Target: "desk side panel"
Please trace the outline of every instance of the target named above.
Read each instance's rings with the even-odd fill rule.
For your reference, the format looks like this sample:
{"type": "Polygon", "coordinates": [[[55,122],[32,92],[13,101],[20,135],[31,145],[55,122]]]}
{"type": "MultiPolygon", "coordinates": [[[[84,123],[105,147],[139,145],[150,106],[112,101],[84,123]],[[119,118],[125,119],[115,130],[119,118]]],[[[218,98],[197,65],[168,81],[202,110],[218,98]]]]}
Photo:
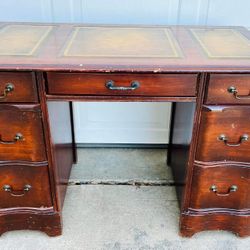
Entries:
{"type": "Polygon", "coordinates": [[[194,120],[194,116],[196,104],[194,103],[174,103],[173,108],[171,131],[170,145],[168,157],[168,163],[171,167],[173,172],[174,179],[176,186],[177,197],[180,203],[181,203],[186,181],[186,175],[189,155],[189,151],[191,142],[193,127],[194,120]]]}
{"type": "Polygon", "coordinates": [[[52,153],[54,161],[54,169],[56,178],[55,179],[55,183],[57,187],[58,194],[59,206],[62,207],[64,200],[67,188],[68,180],[70,175],[71,169],[73,162],[73,148],[71,123],[70,102],[57,102],[49,101],[47,103],[49,119],[51,139],[52,145],[52,153]]]}

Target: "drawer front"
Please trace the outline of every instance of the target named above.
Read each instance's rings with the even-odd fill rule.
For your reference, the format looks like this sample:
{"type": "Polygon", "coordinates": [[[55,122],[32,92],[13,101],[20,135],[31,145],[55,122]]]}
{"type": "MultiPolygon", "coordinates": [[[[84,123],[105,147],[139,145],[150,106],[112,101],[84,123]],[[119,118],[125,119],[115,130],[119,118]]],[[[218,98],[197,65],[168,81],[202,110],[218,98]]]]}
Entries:
{"type": "Polygon", "coordinates": [[[197,151],[196,154],[196,159],[202,161],[250,161],[250,107],[244,106],[204,106],[202,111],[201,126],[199,134],[197,151]]]}
{"type": "Polygon", "coordinates": [[[250,102],[250,74],[211,74],[208,89],[206,101],[206,104],[249,104],[250,102]]]}
{"type": "Polygon", "coordinates": [[[41,113],[38,106],[34,105],[12,105],[2,104],[0,107],[0,161],[9,161],[13,160],[28,161],[42,161],[46,160],[46,156],[45,151],[43,130],[41,117],[41,113]]]}
{"type": "Polygon", "coordinates": [[[49,94],[68,95],[105,95],[110,96],[114,95],[137,96],[178,96],[182,97],[189,96],[191,97],[196,95],[196,90],[197,74],[122,74],[112,74],[76,73],[54,73],[52,72],[47,74],[48,92],[49,94]]]}
{"type": "Polygon", "coordinates": [[[0,173],[1,177],[0,182],[0,209],[15,207],[35,207],[39,208],[44,207],[52,207],[52,202],[51,195],[50,191],[49,178],[47,166],[31,166],[1,165],[0,168],[0,173]]]}
{"type": "Polygon", "coordinates": [[[222,166],[204,167],[196,166],[194,169],[194,173],[191,196],[190,207],[195,209],[218,208],[241,209],[250,209],[250,167],[230,166],[222,166]]]}
{"type": "Polygon", "coordinates": [[[25,103],[32,102],[34,103],[38,101],[37,90],[35,81],[32,76],[32,73],[24,72],[0,72],[0,103],[3,102],[10,102],[25,103]]]}

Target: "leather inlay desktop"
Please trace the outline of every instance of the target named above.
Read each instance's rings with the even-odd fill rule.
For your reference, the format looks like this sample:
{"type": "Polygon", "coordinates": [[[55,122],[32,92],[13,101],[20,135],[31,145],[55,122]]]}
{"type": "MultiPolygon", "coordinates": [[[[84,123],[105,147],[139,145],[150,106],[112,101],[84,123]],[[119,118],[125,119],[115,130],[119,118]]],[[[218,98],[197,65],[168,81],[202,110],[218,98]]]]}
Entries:
{"type": "Polygon", "coordinates": [[[34,55],[37,50],[48,36],[54,26],[40,25],[7,25],[0,30],[0,55],[17,56],[30,56],[34,55]]]}
{"type": "Polygon", "coordinates": [[[201,46],[206,55],[210,58],[250,58],[250,40],[249,40],[237,30],[225,28],[206,29],[200,28],[193,28],[195,29],[190,29],[192,33],[197,40],[201,46]]]}
{"type": "Polygon", "coordinates": [[[166,28],[131,28],[101,27],[75,27],[64,49],[63,56],[76,57],[150,57],[173,58],[178,58],[182,56],[179,46],[170,29],[166,28]]]}

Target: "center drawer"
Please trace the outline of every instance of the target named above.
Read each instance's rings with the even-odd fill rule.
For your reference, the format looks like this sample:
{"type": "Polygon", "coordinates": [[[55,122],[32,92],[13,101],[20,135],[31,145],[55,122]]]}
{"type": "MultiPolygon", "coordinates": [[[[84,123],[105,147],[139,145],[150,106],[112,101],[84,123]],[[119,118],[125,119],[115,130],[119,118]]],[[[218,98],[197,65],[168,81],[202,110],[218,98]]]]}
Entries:
{"type": "Polygon", "coordinates": [[[47,166],[27,166],[25,165],[21,166],[13,165],[9,164],[7,165],[0,165],[0,176],[1,174],[0,183],[0,209],[18,207],[35,207],[39,208],[52,206],[52,200],[50,192],[49,177],[48,170],[47,166]]]}
{"type": "Polygon", "coordinates": [[[191,97],[196,96],[196,92],[197,74],[134,74],[96,73],[71,73],[49,72],[47,75],[47,82],[48,94],[67,95],[102,95],[111,96],[115,95],[134,96],[170,96],[191,97]]]}
{"type": "Polygon", "coordinates": [[[21,161],[42,161],[46,160],[46,155],[45,150],[43,129],[42,124],[41,113],[38,105],[13,105],[1,104],[0,107],[0,161],[10,161],[14,160],[21,161]]]}

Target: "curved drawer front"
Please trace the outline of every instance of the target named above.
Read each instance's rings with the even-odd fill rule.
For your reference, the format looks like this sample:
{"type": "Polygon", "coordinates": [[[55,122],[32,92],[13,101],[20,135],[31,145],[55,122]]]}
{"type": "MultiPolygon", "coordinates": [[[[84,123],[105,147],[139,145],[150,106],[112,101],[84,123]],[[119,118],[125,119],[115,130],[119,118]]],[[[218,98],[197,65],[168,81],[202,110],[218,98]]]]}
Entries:
{"type": "Polygon", "coordinates": [[[250,209],[250,167],[242,167],[235,165],[233,166],[226,166],[200,167],[196,166],[194,170],[193,184],[191,196],[190,207],[196,209],[216,208],[243,209],[250,209]]]}
{"type": "Polygon", "coordinates": [[[44,208],[52,206],[52,201],[50,191],[49,178],[47,166],[30,166],[2,165],[0,168],[0,173],[1,177],[0,182],[0,209],[18,207],[29,207],[44,208]]]}
{"type": "Polygon", "coordinates": [[[33,103],[38,102],[38,100],[36,84],[33,78],[32,73],[26,72],[0,72],[0,103],[8,102],[29,103],[33,103]]]}
{"type": "Polygon", "coordinates": [[[206,100],[206,104],[250,104],[250,74],[211,74],[209,83],[207,96],[206,100]]]}
{"type": "Polygon", "coordinates": [[[169,96],[192,97],[196,96],[196,92],[197,74],[124,74],[118,74],[108,73],[104,74],[84,73],[56,73],[52,72],[47,74],[48,94],[69,95],[102,95],[111,96],[115,95],[134,96],[169,96]]]}
{"type": "Polygon", "coordinates": [[[9,161],[13,160],[22,161],[42,161],[46,160],[46,156],[45,151],[43,130],[42,125],[41,114],[38,106],[34,105],[22,105],[5,105],[0,105],[0,161],[9,161]]]}
{"type": "Polygon", "coordinates": [[[244,106],[239,107],[235,106],[204,106],[202,111],[201,126],[199,134],[197,151],[196,154],[196,159],[202,161],[250,161],[250,107],[244,106]]]}

